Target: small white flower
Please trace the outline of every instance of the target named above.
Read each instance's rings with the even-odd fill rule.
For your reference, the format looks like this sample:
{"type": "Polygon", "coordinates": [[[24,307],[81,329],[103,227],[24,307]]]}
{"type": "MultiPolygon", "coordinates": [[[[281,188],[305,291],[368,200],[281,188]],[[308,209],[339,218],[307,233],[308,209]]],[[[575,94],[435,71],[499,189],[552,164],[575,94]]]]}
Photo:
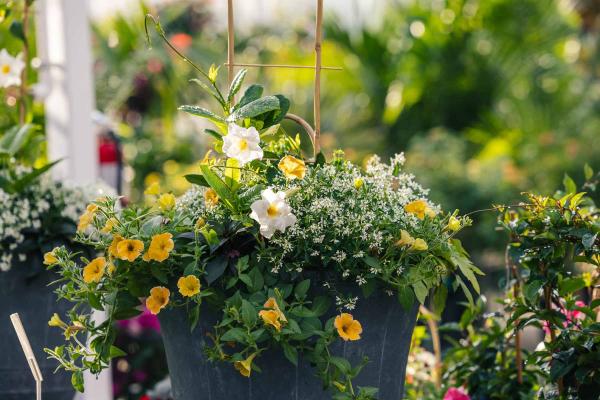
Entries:
{"type": "Polygon", "coordinates": [[[275,192],[269,188],[261,192],[262,199],[253,202],[251,206],[252,212],[249,216],[260,224],[260,233],[267,238],[271,238],[275,231],[279,231],[284,232],[286,228],[296,223],[296,216],[291,213],[291,208],[285,200],[285,192],[275,192]]]}
{"type": "Polygon", "coordinates": [[[16,57],[12,57],[5,49],[0,50],[0,51],[0,87],[5,88],[11,86],[17,86],[21,84],[21,78],[20,76],[22,71],[26,64],[21,60],[20,55],[16,57]]]}
{"type": "Polygon", "coordinates": [[[258,131],[254,127],[246,128],[241,127],[235,124],[229,124],[228,129],[228,134],[223,137],[223,152],[229,157],[237,160],[241,166],[255,159],[262,159],[263,155],[263,149],[259,146],[260,138],[258,131]]]}

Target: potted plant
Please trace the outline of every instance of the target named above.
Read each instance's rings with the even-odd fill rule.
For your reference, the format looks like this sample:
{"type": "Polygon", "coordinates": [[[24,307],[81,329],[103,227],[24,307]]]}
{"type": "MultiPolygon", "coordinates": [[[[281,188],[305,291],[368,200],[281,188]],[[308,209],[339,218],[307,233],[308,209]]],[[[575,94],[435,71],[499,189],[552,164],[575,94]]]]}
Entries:
{"type": "Polygon", "coordinates": [[[402,154],[385,163],[374,156],[363,169],[345,159],[342,152],[335,152],[330,162],[320,153],[304,159],[301,136],[289,136],[280,125],[285,116],[303,125],[315,145],[311,127],[297,116],[287,115],[290,103],[283,95],[264,96],[261,85],[250,85],[235,105],[233,99],[242,87],[246,71],[240,71],[224,94],[217,83],[218,69],[213,66],[206,72],[194,64],[204,80],[195,81],[222,106],[219,114],[197,106],[181,106],[181,110],[210,120],[216,127],[205,131],[215,139],[215,148],[200,162],[200,174],[185,177],[196,186],[179,199],[153,185],[146,190],[147,204],[118,211],[111,197],[91,203],[86,214],[92,230],[78,233],[77,241],[96,248],[101,256],[90,260],[61,248],[54,251],[55,267],[62,276],[58,297],[75,303],[66,323],[58,316],[50,323],[64,330],[69,343],[46,351],[72,374],[75,387],[82,391],[82,371],[100,372],[121,350],[115,347],[113,321],[139,314],[141,301],[160,319],[175,398],[179,400],[206,398],[260,398],[345,399],[402,398],[404,372],[419,303],[424,303],[430,294],[438,313],[443,307],[449,289],[462,288],[470,299],[469,283],[478,291],[476,274],[480,274],[454,235],[471,221],[454,213],[447,214],[427,199],[427,191],[402,169],[402,154]],[[85,306],[106,310],[110,319],[100,325],[92,320],[85,306]]]}
{"type": "Polygon", "coordinates": [[[90,200],[94,189],[70,188],[52,180],[46,173],[56,162],[44,164],[41,151],[44,141],[41,127],[43,114],[33,107],[34,101],[28,81],[35,74],[29,67],[31,56],[28,38],[28,21],[32,1],[22,1],[23,8],[15,9],[10,3],[1,6],[3,38],[7,48],[0,49],[0,93],[3,97],[2,104],[0,134],[0,268],[1,336],[5,341],[0,360],[2,375],[0,382],[0,399],[31,399],[36,391],[28,365],[9,320],[10,313],[19,313],[42,371],[44,379],[44,399],[63,399],[73,395],[68,374],[53,374],[55,368],[42,351],[44,347],[54,346],[61,342],[60,334],[47,326],[46,322],[55,308],[66,312],[69,303],[61,302],[56,306],[49,283],[58,277],[43,266],[50,261],[44,254],[59,246],[65,246],[74,251],[83,251],[82,246],[73,242],[79,216],[90,200]]]}

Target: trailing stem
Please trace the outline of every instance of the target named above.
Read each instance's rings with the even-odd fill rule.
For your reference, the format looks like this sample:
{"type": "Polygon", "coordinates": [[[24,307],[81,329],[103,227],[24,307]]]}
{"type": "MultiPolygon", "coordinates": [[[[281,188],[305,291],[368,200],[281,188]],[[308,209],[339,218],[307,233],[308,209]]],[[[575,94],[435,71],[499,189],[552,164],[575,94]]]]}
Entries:
{"type": "MultiPolygon", "coordinates": [[[[545,307],[548,312],[550,312],[552,308],[551,289],[547,284],[544,288],[545,307]]],[[[556,339],[555,331],[552,328],[551,321],[547,320],[548,325],[550,333],[551,341],[554,343],[556,339]]],[[[564,390],[564,384],[563,379],[561,376],[558,380],[558,387],[559,395],[563,396],[564,390]]]]}

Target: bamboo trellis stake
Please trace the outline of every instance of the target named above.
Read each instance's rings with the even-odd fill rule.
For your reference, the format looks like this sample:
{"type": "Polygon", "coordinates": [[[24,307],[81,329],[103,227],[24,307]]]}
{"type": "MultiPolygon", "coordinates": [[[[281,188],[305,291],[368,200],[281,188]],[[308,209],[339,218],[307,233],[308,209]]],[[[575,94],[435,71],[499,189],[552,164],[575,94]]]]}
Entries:
{"type": "Polygon", "coordinates": [[[314,114],[314,129],[300,117],[290,114],[285,117],[298,123],[306,130],[312,141],[315,157],[320,151],[321,113],[321,70],[342,70],[338,67],[330,67],[322,66],[322,36],[323,14],[323,0],[317,0],[316,7],[315,57],[315,66],[279,64],[269,64],[235,63],[235,49],[233,0],[228,0],[227,6],[228,24],[228,37],[227,62],[229,83],[233,82],[234,74],[234,67],[238,66],[249,67],[293,68],[311,69],[315,69],[314,82],[314,102],[313,106],[314,114]]]}
{"type": "Polygon", "coordinates": [[[36,400],[41,400],[42,388],[42,383],[43,379],[41,371],[37,362],[26,333],[19,316],[18,313],[10,314],[10,318],[24,353],[34,379],[36,383],[36,400]]]}

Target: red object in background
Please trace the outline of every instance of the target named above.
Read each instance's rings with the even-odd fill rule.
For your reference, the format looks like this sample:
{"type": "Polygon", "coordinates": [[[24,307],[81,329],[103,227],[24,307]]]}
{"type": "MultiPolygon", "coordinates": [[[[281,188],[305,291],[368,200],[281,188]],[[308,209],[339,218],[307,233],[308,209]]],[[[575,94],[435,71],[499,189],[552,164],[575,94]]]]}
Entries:
{"type": "Polygon", "coordinates": [[[111,163],[117,163],[119,160],[119,149],[118,145],[115,141],[110,138],[104,136],[100,136],[99,143],[99,160],[100,164],[111,163]]]}
{"type": "Polygon", "coordinates": [[[178,33],[173,35],[172,35],[170,39],[171,41],[175,46],[177,48],[185,51],[186,50],[191,46],[192,42],[192,38],[189,34],[183,33],[178,33]]]}
{"type": "Polygon", "coordinates": [[[145,395],[141,396],[139,400],[151,400],[149,396],[148,395],[145,395]]]}

